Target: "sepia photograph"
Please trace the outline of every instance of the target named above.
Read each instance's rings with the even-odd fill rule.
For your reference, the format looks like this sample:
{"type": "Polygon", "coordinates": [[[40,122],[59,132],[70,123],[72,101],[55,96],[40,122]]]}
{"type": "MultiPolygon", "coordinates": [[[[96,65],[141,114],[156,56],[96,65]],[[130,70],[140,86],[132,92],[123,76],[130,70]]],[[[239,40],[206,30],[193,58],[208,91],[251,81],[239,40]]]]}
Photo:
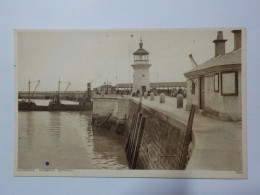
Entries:
{"type": "Polygon", "coordinates": [[[242,28],[196,28],[192,29],[136,29],[70,30],[14,30],[15,58],[15,151],[14,176],[72,176],[95,177],[144,177],[177,178],[247,178],[247,157],[246,78],[246,30],[242,28]]]}

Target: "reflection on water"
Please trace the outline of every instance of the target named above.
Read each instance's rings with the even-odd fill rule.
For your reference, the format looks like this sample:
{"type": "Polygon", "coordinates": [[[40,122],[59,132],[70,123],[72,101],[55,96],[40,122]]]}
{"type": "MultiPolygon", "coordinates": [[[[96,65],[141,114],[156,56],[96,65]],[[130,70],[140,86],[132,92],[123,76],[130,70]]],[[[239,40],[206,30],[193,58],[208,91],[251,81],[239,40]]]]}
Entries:
{"type": "Polygon", "coordinates": [[[55,147],[56,146],[57,147],[59,146],[59,142],[60,132],[61,131],[60,126],[60,112],[49,112],[49,118],[48,131],[51,136],[50,136],[56,143],[55,147]]]}
{"type": "Polygon", "coordinates": [[[18,144],[18,168],[23,169],[55,168],[72,169],[128,169],[126,157],[124,150],[125,144],[124,136],[117,135],[109,130],[101,128],[92,128],[91,121],[91,113],[85,112],[24,112],[20,111],[18,114],[18,133],[19,137],[18,144]],[[50,162],[47,167],[46,162],[50,162]]]}
{"type": "Polygon", "coordinates": [[[28,119],[26,120],[28,128],[27,127],[26,132],[28,136],[28,145],[30,146],[32,145],[33,133],[33,125],[34,127],[33,121],[34,123],[32,116],[33,118],[32,114],[28,114],[26,118],[28,119]]]}

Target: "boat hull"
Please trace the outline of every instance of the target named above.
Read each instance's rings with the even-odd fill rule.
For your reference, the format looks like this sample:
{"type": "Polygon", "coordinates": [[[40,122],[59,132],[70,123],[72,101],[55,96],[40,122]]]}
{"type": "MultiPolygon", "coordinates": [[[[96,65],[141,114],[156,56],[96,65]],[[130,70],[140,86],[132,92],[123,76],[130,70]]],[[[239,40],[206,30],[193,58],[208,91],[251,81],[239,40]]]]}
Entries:
{"type": "Polygon", "coordinates": [[[85,105],[63,105],[65,104],[55,105],[43,106],[26,104],[20,103],[18,105],[18,110],[21,111],[92,111],[93,109],[93,103],[91,102],[86,102],[85,105]]]}

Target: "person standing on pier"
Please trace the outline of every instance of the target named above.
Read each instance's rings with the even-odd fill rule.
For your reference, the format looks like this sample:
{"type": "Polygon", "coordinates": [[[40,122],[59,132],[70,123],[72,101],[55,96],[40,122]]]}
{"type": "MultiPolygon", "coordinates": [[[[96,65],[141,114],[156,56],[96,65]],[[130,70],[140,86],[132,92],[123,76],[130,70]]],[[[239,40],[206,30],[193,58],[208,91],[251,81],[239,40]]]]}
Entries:
{"type": "Polygon", "coordinates": [[[137,95],[138,98],[140,93],[140,92],[139,88],[136,93],[137,95]]]}

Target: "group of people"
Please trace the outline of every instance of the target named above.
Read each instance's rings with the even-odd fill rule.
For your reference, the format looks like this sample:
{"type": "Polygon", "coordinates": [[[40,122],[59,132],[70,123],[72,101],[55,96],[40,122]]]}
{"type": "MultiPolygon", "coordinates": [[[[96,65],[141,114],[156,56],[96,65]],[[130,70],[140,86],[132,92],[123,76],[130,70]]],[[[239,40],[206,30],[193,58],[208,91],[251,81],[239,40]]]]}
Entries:
{"type": "MultiPolygon", "coordinates": [[[[147,95],[150,96],[150,93],[153,92],[155,96],[159,94],[164,93],[167,95],[175,97],[179,94],[182,94],[185,98],[186,96],[186,91],[180,87],[178,88],[180,89],[175,88],[171,90],[167,89],[169,90],[162,90],[153,88],[155,89],[151,89],[147,91],[147,95]]],[[[133,95],[131,96],[136,97],[140,97],[141,93],[141,91],[139,89],[131,94],[133,95]]]]}
{"type": "Polygon", "coordinates": [[[132,90],[118,90],[110,91],[108,90],[102,93],[101,91],[101,93],[97,90],[94,92],[97,94],[103,94],[107,95],[111,94],[124,95],[128,95],[132,94],[132,90]]]}
{"type": "MultiPolygon", "coordinates": [[[[141,93],[142,92],[138,89],[137,91],[132,93],[132,96],[135,97],[140,97],[141,93]]],[[[149,97],[151,92],[153,92],[156,96],[156,93],[157,95],[156,90],[149,90],[148,89],[147,94],[149,97]]],[[[144,93],[144,92],[143,91],[143,93],[144,93]]],[[[142,93],[142,95],[143,95],[143,94],[142,93]]]]}
{"type": "MultiPolygon", "coordinates": [[[[164,93],[164,94],[169,96],[176,97],[178,94],[182,94],[185,98],[186,96],[186,90],[185,90],[180,87],[178,88],[174,88],[170,90],[171,89],[155,89],[157,88],[150,89],[147,91],[147,95],[150,96],[150,93],[153,92],[155,96],[159,94],[164,93]]],[[[112,91],[105,91],[104,94],[110,94],[125,95],[132,95],[134,97],[140,97],[141,93],[144,94],[144,92],[140,91],[140,89],[137,90],[133,92],[132,90],[115,90],[111,92],[112,91]]],[[[96,93],[96,94],[100,94],[97,90],[96,93]]]]}

